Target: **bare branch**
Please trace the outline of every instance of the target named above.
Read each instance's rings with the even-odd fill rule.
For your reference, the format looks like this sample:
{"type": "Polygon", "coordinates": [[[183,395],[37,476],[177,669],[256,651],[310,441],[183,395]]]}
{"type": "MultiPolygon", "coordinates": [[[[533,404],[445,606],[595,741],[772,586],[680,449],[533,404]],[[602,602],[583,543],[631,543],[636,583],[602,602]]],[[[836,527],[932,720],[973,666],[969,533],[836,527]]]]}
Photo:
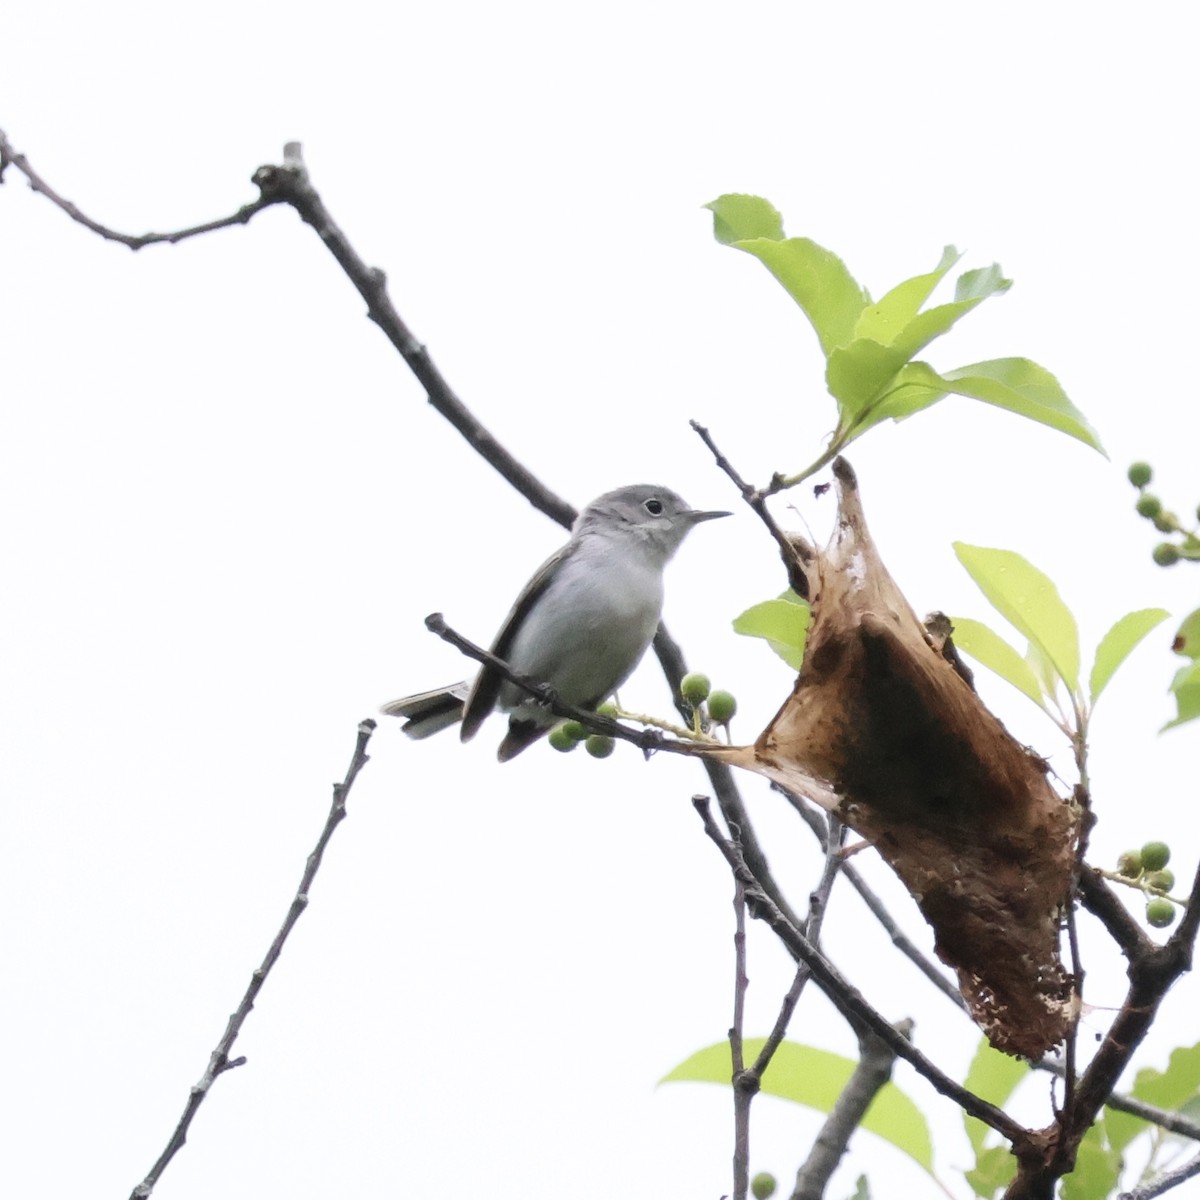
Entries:
{"type": "MultiPolygon", "coordinates": [[[[822,1126],[806,1160],[797,1173],[791,1200],[822,1200],[829,1180],[845,1152],[850,1138],[861,1123],[867,1109],[879,1091],[890,1079],[896,1056],[893,1049],[872,1033],[864,1030],[859,1036],[860,1059],[851,1077],[822,1126]]],[[[906,1019],[896,1024],[896,1031],[906,1038],[911,1036],[912,1020],[906,1019]]]]}
{"type": "Polygon", "coordinates": [[[193,1118],[218,1077],[228,1070],[244,1064],[245,1058],[230,1059],[229,1054],[269,974],[276,962],[292,929],[308,905],[310,890],[328,844],[335,830],[346,815],[346,800],[356,778],[368,761],[366,748],[377,723],[367,718],[358,726],[355,750],[343,781],[334,785],[332,804],[317,843],[307,859],[301,881],[283,922],[259,967],[253,972],[250,983],[216,1047],[211,1053],[208,1065],[200,1081],[192,1087],[183,1113],[164,1150],[143,1181],[132,1191],[130,1200],[146,1200],[151,1194],[164,1170],[185,1143],[193,1118]]]}
{"type": "Polygon", "coordinates": [[[599,713],[563,702],[551,685],[515,671],[507,662],[470,641],[446,624],[441,613],[433,613],[426,617],[425,624],[429,630],[470,658],[493,669],[505,679],[528,693],[557,716],[575,720],[593,732],[632,743],[648,755],[659,750],[690,755],[695,753],[695,743],[665,737],[659,729],[637,729],[599,713]]]}
{"type": "MultiPolygon", "coordinates": [[[[884,904],[866,882],[857,868],[849,862],[843,862],[842,873],[858,893],[889,937],[893,945],[903,954],[948,998],[966,1014],[966,1003],[958,989],[944,974],[935,963],[919,950],[903,931],[884,904]]],[[[773,784],[774,789],[783,795],[824,845],[826,837],[824,810],[819,811],[801,797],[778,784],[773,784]]]]}
{"type": "Polygon", "coordinates": [[[1200,1174],[1200,1153],[1180,1167],[1163,1173],[1144,1184],[1118,1195],[1117,1200],[1153,1200],[1192,1178],[1200,1174]]]}
{"type": "Polygon", "coordinates": [[[0,180],[9,164],[24,175],[33,191],[44,196],[73,220],[104,239],[124,245],[135,251],[149,245],[162,243],[173,244],[220,229],[248,223],[254,215],[266,208],[283,201],[282,196],[272,194],[260,187],[260,198],[242,206],[229,216],[168,233],[150,233],[131,235],[119,232],[89,217],[72,202],[64,198],[36,172],[25,156],[16,152],[4,133],[0,130],[0,180]]]}
{"type": "Polygon", "coordinates": [[[796,927],[790,924],[753,877],[736,845],[723,835],[712,818],[707,797],[695,795],[693,802],[704,824],[705,831],[721,851],[736,877],[742,879],[752,917],[765,921],[796,957],[808,965],[813,977],[844,1017],[871,1030],[929,1081],[934,1088],[1014,1144],[1014,1148],[1025,1146],[1030,1136],[1026,1130],[1001,1110],[981,1099],[947,1076],[913,1046],[869,1004],[859,991],[851,985],[796,927]]]}
{"type": "Polygon", "coordinates": [[[753,1098],[758,1088],[758,1081],[747,1076],[745,1069],[743,1036],[745,999],[748,983],[746,968],[745,896],[743,881],[735,879],[735,932],[734,937],[735,953],[734,1007],[733,1024],[729,1032],[734,1113],[733,1200],[747,1200],[749,1181],[749,1163],[750,1111],[753,1098]]]}
{"type": "Polygon", "coordinates": [[[717,466],[727,475],[740,492],[744,500],[762,521],[778,545],[788,574],[790,586],[798,595],[807,599],[809,595],[808,582],[797,546],[780,528],[767,508],[764,494],[745,481],[717,446],[708,429],[695,420],[691,420],[690,425],[713,455],[717,466]]]}
{"type": "Polygon", "coordinates": [[[1178,929],[1164,945],[1158,946],[1136,924],[1095,869],[1084,866],[1079,877],[1080,895],[1085,905],[1100,918],[1127,956],[1130,985],[1121,1009],[1112,1022],[1099,1049],[1077,1083],[1071,1108],[1063,1112],[1055,1125],[1041,1132],[1022,1149],[1014,1149],[1020,1163],[1018,1174],[1005,1194],[1005,1200],[1024,1200],[1049,1195],[1055,1181],[1072,1170],[1079,1143],[1111,1095],[1117,1081],[1148,1032],[1167,993],[1179,976],[1191,968],[1194,943],[1200,918],[1200,867],[1194,878],[1187,909],[1178,929]]]}
{"type": "MultiPolygon", "coordinates": [[[[751,1066],[747,1069],[744,1062],[742,1021],[747,980],[745,969],[745,895],[743,882],[735,877],[735,905],[737,924],[735,935],[736,957],[735,1006],[734,1025],[730,1032],[732,1072],[735,1116],[734,1199],[744,1200],[748,1184],[750,1112],[753,1100],[760,1090],[762,1077],[783,1040],[803,990],[812,973],[807,962],[800,961],[792,982],[784,997],[772,1029],[751,1066]]],[[[844,828],[839,820],[830,813],[824,848],[825,856],[821,878],[810,896],[809,914],[805,924],[805,934],[815,947],[818,942],[833,883],[843,864],[840,852],[840,845],[844,828]]]]}
{"type": "MultiPolygon", "coordinates": [[[[846,868],[840,852],[844,827],[835,815],[828,814],[828,831],[824,844],[825,856],[821,877],[810,897],[809,913],[805,926],[805,935],[815,948],[819,946],[821,930],[834,880],[846,868]]],[[[761,1078],[784,1037],[801,994],[811,974],[808,964],[801,961],[789,990],[785,996],[775,1023],[751,1069],[755,1080],[755,1092],[761,1078]]]]}

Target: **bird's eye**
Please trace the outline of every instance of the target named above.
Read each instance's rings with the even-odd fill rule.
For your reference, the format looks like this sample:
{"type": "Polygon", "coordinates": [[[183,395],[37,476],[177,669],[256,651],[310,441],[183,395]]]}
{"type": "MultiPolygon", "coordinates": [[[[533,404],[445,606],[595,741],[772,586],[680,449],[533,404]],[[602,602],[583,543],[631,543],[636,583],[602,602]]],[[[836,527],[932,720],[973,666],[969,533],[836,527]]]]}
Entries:
{"type": "Polygon", "coordinates": [[[654,498],[650,498],[644,502],[644,507],[647,512],[653,516],[657,516],[662,514],[664,510],[664,506],[661,500],[654,498]]]}

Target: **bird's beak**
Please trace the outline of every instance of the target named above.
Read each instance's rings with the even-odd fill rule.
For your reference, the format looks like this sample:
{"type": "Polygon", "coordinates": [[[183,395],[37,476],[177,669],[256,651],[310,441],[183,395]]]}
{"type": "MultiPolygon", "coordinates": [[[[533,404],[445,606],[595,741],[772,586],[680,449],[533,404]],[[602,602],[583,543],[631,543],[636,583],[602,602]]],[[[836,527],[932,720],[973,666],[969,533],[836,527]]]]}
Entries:
{"type": "Polygon", "coordinates": [[[690,510],[687,514],[688,519],[691,524],[695,524],[719,518],[727,517],[734,514],[727,511],[706,511],[690,510]]]}

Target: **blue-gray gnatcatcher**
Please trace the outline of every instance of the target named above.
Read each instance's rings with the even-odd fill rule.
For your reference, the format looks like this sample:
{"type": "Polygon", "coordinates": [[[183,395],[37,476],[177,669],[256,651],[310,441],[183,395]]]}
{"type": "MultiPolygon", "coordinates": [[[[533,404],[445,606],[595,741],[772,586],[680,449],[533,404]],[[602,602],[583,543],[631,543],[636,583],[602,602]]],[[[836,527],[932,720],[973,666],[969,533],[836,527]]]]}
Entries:
{"type": "MultiPolygon", "coordinates": [[[[664,567],[693,526],[730,513],[692,510],[673,490],[642,483],[617,489],[591,502],[577,517],[569,540],[540,567],[518,597],[490,649],[517,672],[552,686],[562,700],[577,707],[595,709],[629,678],[653,638],[661,617],[664,567]]],[[[501,762],[511,759],[548,731],[559,720],[547,708],[485,665],[471,684],[465,682],[396,700],[382,707],[384,714],[407,718],[403,731],[413,738],[424,738],[461,720],[461,739],[471,739],[495,706],[510,713],[509,729],[497,752],[501,762]]]]}

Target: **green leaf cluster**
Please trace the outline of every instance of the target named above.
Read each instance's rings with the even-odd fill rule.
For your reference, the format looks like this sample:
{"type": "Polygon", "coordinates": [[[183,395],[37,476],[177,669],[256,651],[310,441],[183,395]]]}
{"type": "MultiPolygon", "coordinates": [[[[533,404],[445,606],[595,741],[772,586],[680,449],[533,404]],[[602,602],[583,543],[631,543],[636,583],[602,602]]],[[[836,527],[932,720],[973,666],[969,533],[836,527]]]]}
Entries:
{"type": "Polygon", "coordinates": [[[953,545],[960,562],[991,604],[1028,642],[1024,655],[986,625],[966,618],[952,618],[955,645],[1002,677],[1037,704],[1071,735],[1082,738],[1086,734],[1087,718],[1112,677],[1134,648],[1169,615],[1163,609],[1143,609],[1123,615],[1106,633],[1096,649],[1085,693],[1080,678],[1081,663],[1078,624],[1050,578],[1014,551],[978,547],[959,542],[953,545]],[[1069,719],[1060,704],[1059,687],[1065,688],[1071,715],[1069,719]]]}
{"type": "Polygon", "coordinates": [[[1103,453],[1099,438],[1050,372],[1026,358],[996,358],[941,372],[916,356],[987,299],[1007,291],[1011,284],[996,264],[958,275],[953,300],[926,308],[933,292],[962,258],[954,247],[946,246],[934,270],[901,281],[875,302],[836,254],[808,238],[786,238],[780,214],[767,200],[754,196],[727,193],[710,203],[716,239],[758,258],[797,303],[813,327],[826,360],[826,387],[838,406],[838,422],[828,450],[815,464],[785,482],[795,484],[825,465],[861,434],[886,419],[901,421],[952,393],[980,400],[1062,431],[1103,453]]]}

